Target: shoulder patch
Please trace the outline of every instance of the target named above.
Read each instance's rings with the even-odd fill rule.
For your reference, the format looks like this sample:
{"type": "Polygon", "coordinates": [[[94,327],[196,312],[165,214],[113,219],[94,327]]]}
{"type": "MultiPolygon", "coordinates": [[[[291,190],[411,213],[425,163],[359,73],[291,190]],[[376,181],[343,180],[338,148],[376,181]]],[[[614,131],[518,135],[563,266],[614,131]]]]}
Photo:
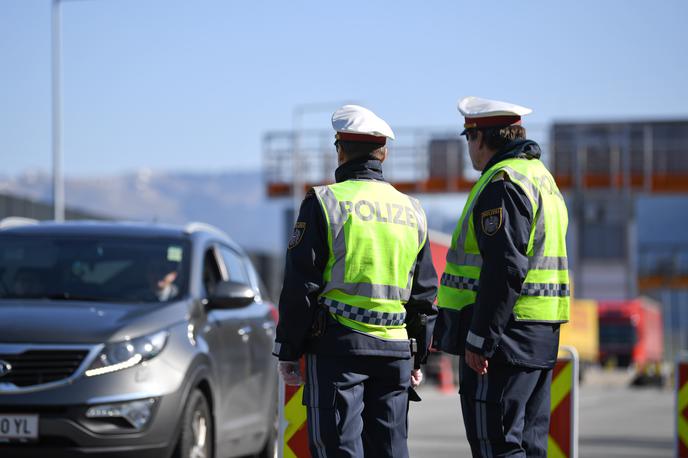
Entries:
{"type": "Polygon", "coordinates": [[[297,246],[301,241],[303,237],[304,231],[305,233],[306,223],[304,222],[297,222],[294,227],[293,233],[290,237],[288,244],[288,249],[291,249],[297,246]]]}
{"type": "Polygon", "coordinates": [[[486,235],[491,236],[495,234],[502,227],[503,220],[502,207],[492,209],[482,212],[480,215],[481,226],[482,230],[486,235]]]}

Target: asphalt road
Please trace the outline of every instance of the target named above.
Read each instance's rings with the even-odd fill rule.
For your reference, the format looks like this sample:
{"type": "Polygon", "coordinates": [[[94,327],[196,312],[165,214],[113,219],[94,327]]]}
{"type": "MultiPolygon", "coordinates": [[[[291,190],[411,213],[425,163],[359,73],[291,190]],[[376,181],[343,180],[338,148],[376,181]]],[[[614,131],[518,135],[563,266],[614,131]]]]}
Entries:
{"type": "MultiPolygon", "coordinates": [[[[599,374],[581,386],[579,406],[579,458],[650,458],[671,457],[673,453],[674,415],[673,411],[674,395],[672,389],[644,388],[628,388],[625,377],[615,374],[599,374]]],[[[411,405],[409,416],[409,445],[411,457],[425,458],[470,457],[470,450],[466,441],[457,393],[443,394],[430,385],[419,391],[423,401],[411,405]]]]}

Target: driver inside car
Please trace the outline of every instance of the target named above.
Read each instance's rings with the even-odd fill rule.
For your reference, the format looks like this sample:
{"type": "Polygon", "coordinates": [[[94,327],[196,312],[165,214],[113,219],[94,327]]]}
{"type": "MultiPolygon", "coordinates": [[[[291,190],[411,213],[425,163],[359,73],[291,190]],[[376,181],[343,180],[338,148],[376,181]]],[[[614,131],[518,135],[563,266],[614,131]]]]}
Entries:
{"type": "Polygon", "coordinates": [[[162,263],[154,259],[148,264],[146,272],[146,278],[151,291],[160,302],[165,302],[177,296],[179,292],[178,286],[174,283],[178,276],[178,271],[167,263],[162,263]]]}

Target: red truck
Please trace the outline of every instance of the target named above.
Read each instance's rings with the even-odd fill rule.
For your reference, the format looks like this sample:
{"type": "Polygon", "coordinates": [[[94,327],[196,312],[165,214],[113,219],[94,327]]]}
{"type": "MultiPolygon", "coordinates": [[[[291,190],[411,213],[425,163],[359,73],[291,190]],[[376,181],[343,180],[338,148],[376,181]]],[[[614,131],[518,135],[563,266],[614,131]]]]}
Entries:
{"type": "Polygon", "coordinates": [[[663,356],[663,324],[661,311],[658,305],[649,299],[642,297],[633,300],[605,301],[600,301],[598,309],[599,317],[599,353],[600,361],[603,365],[615,361],[619,367],[635,366],[639,372],[651,366],[661,364],[663,356]]]}

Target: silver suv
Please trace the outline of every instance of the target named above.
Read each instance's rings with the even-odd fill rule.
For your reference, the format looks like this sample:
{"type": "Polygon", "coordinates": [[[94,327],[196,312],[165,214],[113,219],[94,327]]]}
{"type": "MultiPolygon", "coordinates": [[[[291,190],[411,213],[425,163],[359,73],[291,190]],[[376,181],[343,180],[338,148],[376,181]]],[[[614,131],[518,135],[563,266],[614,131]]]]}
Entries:
{"type": "Polygon", "coordinates": [[[277,430],[276,365],[271,353],[277,310],[267,299],[258,276],[246,254],[222,232],[208,225],[194,224],[182,228],[149,224],[72,222],[11,225],[0,225],[0,456],[63,457],[87,456],[224,457],[244,455],[274,456],[277,430]]]}

